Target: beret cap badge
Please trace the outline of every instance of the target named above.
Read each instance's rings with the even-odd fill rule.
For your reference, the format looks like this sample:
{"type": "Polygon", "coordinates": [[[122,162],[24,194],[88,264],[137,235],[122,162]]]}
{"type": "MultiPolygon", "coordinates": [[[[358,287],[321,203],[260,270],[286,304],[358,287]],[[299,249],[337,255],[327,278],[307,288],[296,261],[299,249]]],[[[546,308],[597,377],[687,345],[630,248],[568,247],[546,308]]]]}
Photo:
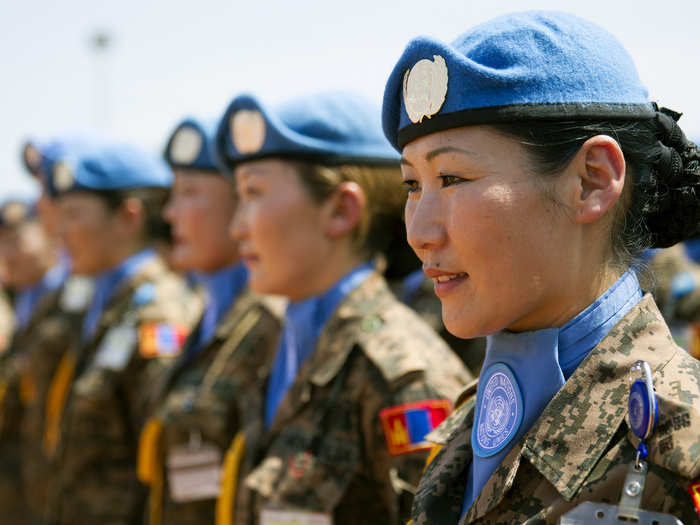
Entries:
{"type": "Polygon", "coordinates": [[[230,129],[232,140],[239,153],[246,154],[253,154],[261,150],[265,141],[266,130],[264,118],[260,112],[256,110],[238,110],[231,118],[230,123],[230,129]]]}
{"type": "Polygon", "coordinates": [[[174,134],[170,148],[170,157],[175,163],[183,165],[189,165],[195,162],[202,150],[204,139],[199,131],[190,126],[183,126],[174,134]]]}
{"type": "Polygon", "coordinates": [[[448,69],[444,58],[439,55],[433,55],[433,60],[421,59],[410,69],[406,71],[403,81],[403,97],[406,111],[412,123],[421,123],[424,117],[429,118],[438,113],[445,101],[448,87],[448,69]]]}
{"type": "Polygon", "coordinates": [[[59,162],[54,166],[53,181],[55,189],[60,192],[68,190],[73,184],[75,180],[70,166],[64,162],[59,162]]]}
{"type": "Polygon", "coordinates": [[[23,203],[17,202],[13,202],[8,204],[5,208],[2,213],[3,220],[7,225],[14,226],[18,224],[24,220],[28,216],[28,212],[27,207],[23,203]]]}
{"type": "Polygon", "coordinates": [[[25,161],[30,170],[38,170],[41,165],[43,156],[37,147],[30,143],[26,145],[23,152],[25,161]]]}

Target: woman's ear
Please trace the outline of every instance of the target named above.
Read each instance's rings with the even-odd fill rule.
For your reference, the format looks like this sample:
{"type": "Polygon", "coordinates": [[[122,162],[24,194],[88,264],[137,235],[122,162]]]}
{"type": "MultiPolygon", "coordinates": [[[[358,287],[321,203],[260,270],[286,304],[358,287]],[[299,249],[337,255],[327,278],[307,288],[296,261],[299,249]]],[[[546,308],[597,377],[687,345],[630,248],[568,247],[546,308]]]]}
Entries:
{"type": "Polygon", "coordinates": [[[364,192],[358,184],[353,182],[344,182],[339,184],[335,191],[326,203],[329,207],[328,220],[326,228],[327,235],[332,238],[338,238],[349,234],[360,224],[366,204],[366,197],[364,192]]]}
{"type": "Polygon", "coordinates": [[[623,153],[619,145],[613,138],[603,135],[598,135],[589,139],[583,144],[570,165],[574,168],[577,177],[575,190],[573,194],[573,208],[575,212],[574,216],[577,223],[584,224],[595,222],[612,209],[622,194],[625,181],[626,166],[623,153]]]}
{"type": "Polygon", "coordinates": [[[129,197],[124,200],[119,208],[117,213],[119,229],[127,238],[141,237],[146,221],[146,214],[142,200],[135,197],[129,197]]]}

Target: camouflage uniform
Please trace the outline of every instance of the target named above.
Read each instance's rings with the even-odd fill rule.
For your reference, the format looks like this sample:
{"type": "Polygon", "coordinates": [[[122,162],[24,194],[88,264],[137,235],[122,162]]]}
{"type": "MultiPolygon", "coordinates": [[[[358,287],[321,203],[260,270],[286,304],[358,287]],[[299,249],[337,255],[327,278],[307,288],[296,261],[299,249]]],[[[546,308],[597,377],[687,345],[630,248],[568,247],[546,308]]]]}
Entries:
{"type": "Polygon", "coordinates": [[[145,419],[147,395],[154,382],[172,362],[172,357],[146,357],[143,329],[162,323],[185,330],[191,327],[202,310],[193,306],[194,297],[183,281],[171,273],[157,256],[119,287],[101,315],[95,337],[89,343],[71,348],[64,357],[52,383],[48,401],[45,443],[48,453],[55,453],[55,474],[49,491],[48,504],[49,522],[55,524],[132,524],[141,520],[144,491],[136,479],[137,443],[140,429],[145,419]],[[65,405],[58,402],[61,398],[60,383],[70,384],[65,405]],[[149,300],[141,302],[135,299],[144,288],[153,292],[149,300]],[[60,433],[54,434],[57,420],[60,424],[60,433]]]}
{"type": "Polygon", "coordinates": [[[3,524],[27,523],[28,508],[21,485],[21,461],[23,448],[22,435],[22,422],[24,415],[24,408],[35,401],[38,393],[36,384],[27,374],[43,344],[55,334],[59,296],[59,292],[55,291],[46,294],[38,303],[27,326],[15,333],[10,346],[0,359],[0,451],[0,520],[3,524]]]}
{"type": "Polygon", "coordinates": [[[397,456],[390,455],[379,415],[380,409],[418,400],[454,397],[471,378],[458,359],[426,324],[393,296],[383,278],[374,274],[350,293],[340,304],[322,331],[314,352],[302,366],[297,377],[280,406],[275,419],[268,430],[264,429],[264,415],[266,375],[250,374],[250,384],[236,397],[240,408],[242,432],[236,438],[225,462],[223,487],[219,505],[218,523],[257,524],[263,508],[292,509],[333,514],[333,524],[396,524],[407,517],[412,497],[405,484],[417,484],[426,456],[426,451],[397,456]]]}
{"type": "Polygon", "coordinates": [[[698,517],[686,488],[690,481],[700,476],[698,453],[700,449],[700,363],[674,344],[659,311],[650,295],[645,296],[592,351],[548,405],[533,426],[513,448],[485,485],[461,521],[460,517],[472,454],[471,441],[476,385],[470,385],[461,398],[468,400],[428,437],[438,445],[435,457],[426,469],[414,501],[413,524],[555,524],[560,516],[583,501],[596,501],[617,504],[629,465],[633,462],[638,441],[630,432],[627,415],[629,368],[639,359],[647,361],[653,370],[660,415],[657,430],[649,441],[649,470],[641,506],[646,510],[670,513],[683,520],[686,525],[697,522],[698,517]]]}
{"type": "MultiPolygon", "coordinates": [[[[151,493],[149,500],[150,512],[146,523],[174,525],[212,524],[215,520],[216,493],[185,502],[173,500],[169,466],[178,455],[186,460],[206,451],[214,451],[213,469],[204,467],[196,483],[198,489],[205,485],[217,487],[222,457],[238,427],[234,401],[239,383],[262,367],[262,374],[266,374],[274,355],[280,330],[282,305],[260,297],[245,288],[218,324],[214,337],[191,361],[186,359],[186,352],[197,340],[198,330],[193,331],[180,358],[164,377],[155,393],[156,418],[161,428],[155,442],[147,443],[142,437],[142,447],[158,447],[152,452],[142,449],[140,454],[157,454],[156,472],[147,475],[151,493]]],[[[191,477],[193,469],[191,463],[185,470],[191,477]]]]}
{"type": "MultiPolygon", "coordinates": [[[[470,339],[462,339],[454,336],[445,327],[442,320],[442,306],[441,302],[434,292],[434,285],[432,279],[425,277],[416,292],[406,304],[411,308],[439,334],[459,357],[474,376],[478,376],[484,359],[486,346],[486,339],[482,337],[470,339]]],[[[401,288],[402,282],[397,282],[392,288],[398,297],[402,297],[401,288]]]]}
{"type": "Polygon", "coordinates": [[[18,375],[20,398],[23,405],[23,412],[21,424],[22,448],[21,453],[23,490],[33,518],[36,522],[41,522],[45,508],[50,465],[42,447],[47,395],[50,383],[61,359],[67,349],[78,343],[82,319],[92,292],[92,284],[88,279],[77,277],[70,277],[61,289],[51,295],[47,300],[48,304],[45,316],[33,327],[32,333],[23,349],[24,358],[18,375]]]}

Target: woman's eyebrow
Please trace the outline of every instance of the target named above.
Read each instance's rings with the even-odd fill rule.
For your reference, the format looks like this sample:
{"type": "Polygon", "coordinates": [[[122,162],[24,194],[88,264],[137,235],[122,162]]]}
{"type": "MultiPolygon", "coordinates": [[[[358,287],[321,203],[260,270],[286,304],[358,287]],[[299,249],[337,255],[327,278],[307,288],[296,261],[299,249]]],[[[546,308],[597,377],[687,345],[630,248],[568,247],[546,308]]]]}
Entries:
{"type": "Polygon", "coordinates": [[[400,160],[400,164],[408,166],[413,167],[413,166],[406,158],[402,156],[400,160]]]}
{"type": "Polygon", "coordinates": [[[465,154],[471,156],[479,156],[479,154],[475,152],[452,146],[447,146],[438,148],[429,152],[425,155],[425,161],[431,161],[436,157],[442,154],[449,153],[458,153],[465,154]]]}

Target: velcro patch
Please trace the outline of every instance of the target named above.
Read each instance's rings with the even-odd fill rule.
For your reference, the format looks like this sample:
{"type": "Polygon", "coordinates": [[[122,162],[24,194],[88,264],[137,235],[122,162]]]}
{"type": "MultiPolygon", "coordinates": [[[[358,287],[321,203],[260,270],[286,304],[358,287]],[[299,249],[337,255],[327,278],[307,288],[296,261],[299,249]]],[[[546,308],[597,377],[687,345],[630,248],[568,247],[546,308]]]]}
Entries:
{"type": "Polygon", "coordinates": [[[700,480],[693,482],[688,485],[688,490],[693,500],[693,502],[698,513],[700,516],[700,480]]]}
{"type": "Polygon", "coordinates": [[[166,323],[143,323],[139,328],[139,351],[141,356],[145,358],[166,357],[174,357],[178,355],[186,339],[188,332],[184,327],[166,323]]]}
{"type": "Polygon", "coordinates": [[[394,456],[421,450],[429,450],[433,445],[425,440],[426,435],[446,419],[452,409],[452,403],[446,399],[434,399],[408,403],[383,409],[379,413],[388,447],[389,453],[394,456]]]}

